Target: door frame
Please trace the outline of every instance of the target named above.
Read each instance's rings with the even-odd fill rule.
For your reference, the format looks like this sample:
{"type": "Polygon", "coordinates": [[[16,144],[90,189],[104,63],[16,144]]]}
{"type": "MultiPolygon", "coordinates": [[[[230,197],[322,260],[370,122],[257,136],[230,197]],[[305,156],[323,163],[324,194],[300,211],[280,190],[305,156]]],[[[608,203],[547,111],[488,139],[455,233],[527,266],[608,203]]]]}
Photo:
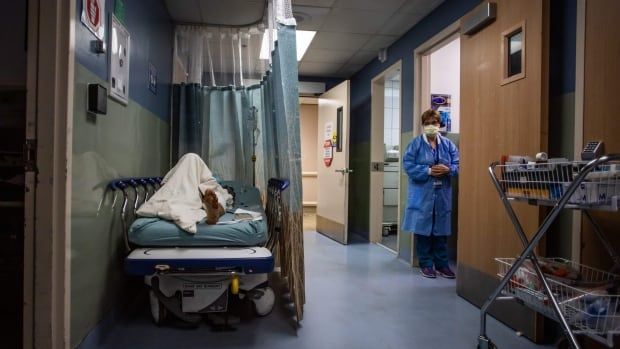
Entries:
{"type": "Polygon", "coordinates": [[[414,51],[414,65],[413,74],[414,78],[413,115],[413,128],[414,134],[418,134],[421,130],[419,121],[419,117],[423,109],[422,100],[421,96],[424,88],[430,88],[430,71],[422,68],[429,65],[423,64],[423,60],[426,60],[431,53],[438,50],[451,41],[460,35],[460,21],[456,21],[422,44],[417,47],[414,51]]]}
{"type": "MultiPolygon", "coordinates": [[[[402,125],[402,60],[399,60],[371,79],[371,140],[370,157],[371,167],[369,168],[370,174],[369,201],[369,239],[371,243],[381,243],[382,237],[382,232],[381,225],[383,218],[383,171],[373,171],[372,166],[372,162],[384,162],[384,151],[383,142],[378,142],[379,138],[383,141],[384,127],[384,80],[387,75],[400,68],[401,73],[399,100],[400,122],[402,125]],[[377,88],[381,85],[381,89],[377,88]]],[[[400,194],[399,197],[397,211],[397,222],[401,221],[400,198],[400,194]]],[[[398,224],[396,253],[398,254],[399,248],[400,224],[398,224]]],[[[402,152],[402,132],[399,132],[399,148],[402,152]]],[[[400,179],[401,171],[399,167],[398,178],[400,179]]],[[[400,180],[399,181],[399,194],[400,192],[400,180]]]]}
{"type": "MultiPolygon", "coordinates": [[[[413,127],[413,134],[416,135],[421,132],[421,126],[419,120],[423,107],[422,95],[423,91],[430,88],[430,71],[428,64],[423,64],[423,61],[429,59],[431,53],[441,48],[460,35],[460,20],[457,20],[443,29],[425,42],[421,44],[414,50],[413,57],[414,66],[413,69],[413,113],[412,117],[413,127]],[[427,67],[427,69],[422,68],[427,67]]],[[[409,234],[409,240],[411,238],[410,265],[416,266],[415,249],[415,239],[413,239],[413,234],[409,234]]],[[[429,108],[430,104],[423,104],[429,108]]]]}
{"type": "MultiPolygon", "coordinates": [[[[584,139],[584,114],[585,84],[585,54],[586,12],[587,0],[577,0],[576,31],[576,56],[575,79],[575,95],[574,148],[573,159],[578,159],[582,150],[584,139]]],[[[582,212],[578,210],[574,210],[572,214],[571,241],[571,259],[577,263],[581,263],[581,239],[582,217],[582,212]]]]}
{"type": "Polygon", "coordinates": [[[74,56],[76,0],[28,0],[27,67],[26,139],[35,140],[33,153],[36,171],[26,172],[25,193],[23,326],[23,348],[64,348],[70,346],[70,253],[71,179],[74,70],[74,56]]]}

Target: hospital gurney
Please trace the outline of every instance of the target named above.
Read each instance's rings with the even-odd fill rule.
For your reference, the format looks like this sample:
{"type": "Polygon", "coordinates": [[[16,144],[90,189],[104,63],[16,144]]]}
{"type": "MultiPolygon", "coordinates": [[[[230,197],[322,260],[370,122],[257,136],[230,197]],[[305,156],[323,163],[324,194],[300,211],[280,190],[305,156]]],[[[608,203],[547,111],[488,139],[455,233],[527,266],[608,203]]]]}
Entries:
{"type": "Polygon", "coordinates": [[[228,213],[221,217],[218,225],[207,225],[203,222],[199,223],[197,233],[193,235],[182,231],[171,222],[150,218],[137,218],[128,229],[129,217],[135,217],[135,210],[161,186],[161,177],[120,179],[110,182],[108,188],[115,194],[114,203],[118,193],[122,195],[121,221],[123,226],[125,245],[130,252],[124,262],[126,274],[144,277],[144,282],[148,286],[151,312],[154,322],[159,325],[163,323],[169,313],[184,321],[191,323],[198,323],[206,313],[223,313],[228,326],[228,311],[232,305],[252,308],[256,315],[264,316],[270,313],[274,306],[275,295],[268,283],[268,274],[274,270],[274,258],[270,250],[264,246],[272,246],[276,236],[267,236],[267,223],[275,234],[279,231],[281,194],[289,185],[288,180],[270,179],[268,187],[268,204],[271,221],[267,222],[258,190],[235,182],[223,182],[224,187],[230,186],[236,195],[233,209],[242,208],[262,213],[262,219],[237,222],[231,222],[232,213],[228,213]],[[133,210],[128,209],[128,203],[133,203],[133,210]]]}

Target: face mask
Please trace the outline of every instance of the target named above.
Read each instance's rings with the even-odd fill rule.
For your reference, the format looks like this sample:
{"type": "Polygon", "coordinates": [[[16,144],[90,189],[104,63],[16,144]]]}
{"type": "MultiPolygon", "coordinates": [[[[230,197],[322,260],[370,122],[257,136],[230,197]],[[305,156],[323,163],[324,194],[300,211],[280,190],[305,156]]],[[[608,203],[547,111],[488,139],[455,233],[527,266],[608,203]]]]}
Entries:
{"type": "Polygon", "coordinates": [[[439,131],[439,126],[433,125],[427,125],[425,126],[424,127],[424,133],[428,136],[432,136],[436,135],[439,131]]]}

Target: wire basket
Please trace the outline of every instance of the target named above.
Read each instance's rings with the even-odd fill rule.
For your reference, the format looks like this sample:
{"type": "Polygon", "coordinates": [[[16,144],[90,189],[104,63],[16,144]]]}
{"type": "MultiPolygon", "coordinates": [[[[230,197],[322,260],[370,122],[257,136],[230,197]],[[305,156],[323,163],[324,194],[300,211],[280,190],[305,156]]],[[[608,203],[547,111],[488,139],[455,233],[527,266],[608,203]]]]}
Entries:
{"type": "MultiPolygon", "coordinates": [[[[609,292],[617,293],[617,289],[620,284],[620,276],[560,258],[539,258],[539,262],[548,282],[554,297],[557,301],[561,310],[569,325],[575,328],[577,333],[584,333],[597,336],[620,333],[620,296],[609,292]]],[[[535,272],[531,260],[526,260],[509,281],[502,292],[507,295],[511,295],[522,301],[525,305],[550,318],[559,320],[553,309],[552,301],[545,291],[542,283],[535,272]]],[[[512,258],[495,258],[499,267],[498,277],[503,278],[506,274],[516,259],[512,258]]]]}
{"type": "MultiPolygon", "coordinates": [[[[501,165],[496,165],[493,169],[493,174],[498,180],[503,191],[509,198],[547,201],[550,205],[558,202],[571,183],[577,176],[586,163],[580,161],[564,162],[526,163],[515,163],[507,162],[501,165]]],[[[609,162],[595,168],[586,175],[585,179],[574,192],[569,200],[569,204],[587,207],[600,206],[611,206],[617,210],[620,193],[620,163],[614,162],[609,162]]]]}

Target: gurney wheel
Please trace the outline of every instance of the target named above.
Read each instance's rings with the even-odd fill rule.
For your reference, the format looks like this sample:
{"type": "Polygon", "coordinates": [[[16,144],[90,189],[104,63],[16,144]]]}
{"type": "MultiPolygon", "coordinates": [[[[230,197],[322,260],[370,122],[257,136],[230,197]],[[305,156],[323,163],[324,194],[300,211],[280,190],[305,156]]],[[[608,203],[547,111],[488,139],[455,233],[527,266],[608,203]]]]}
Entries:
{"type": "Polygon", "coordinates": [[[161,326],[164,322],[167,317],[168,313],[167,309],[163,305],[156,296],[152,289],[149,293],[150,307],[152,318],[156,325],[161,326]]]}
{"type": "Polygon", "coordinates": [[[275,293],[271,287],[267,287],[263,288],[259,288],[252,290],[251,299],[254,305],[254,310],[257,315],[262,317],[266,316],[270,314],[274,307],[275,301],[275,293]]]}

